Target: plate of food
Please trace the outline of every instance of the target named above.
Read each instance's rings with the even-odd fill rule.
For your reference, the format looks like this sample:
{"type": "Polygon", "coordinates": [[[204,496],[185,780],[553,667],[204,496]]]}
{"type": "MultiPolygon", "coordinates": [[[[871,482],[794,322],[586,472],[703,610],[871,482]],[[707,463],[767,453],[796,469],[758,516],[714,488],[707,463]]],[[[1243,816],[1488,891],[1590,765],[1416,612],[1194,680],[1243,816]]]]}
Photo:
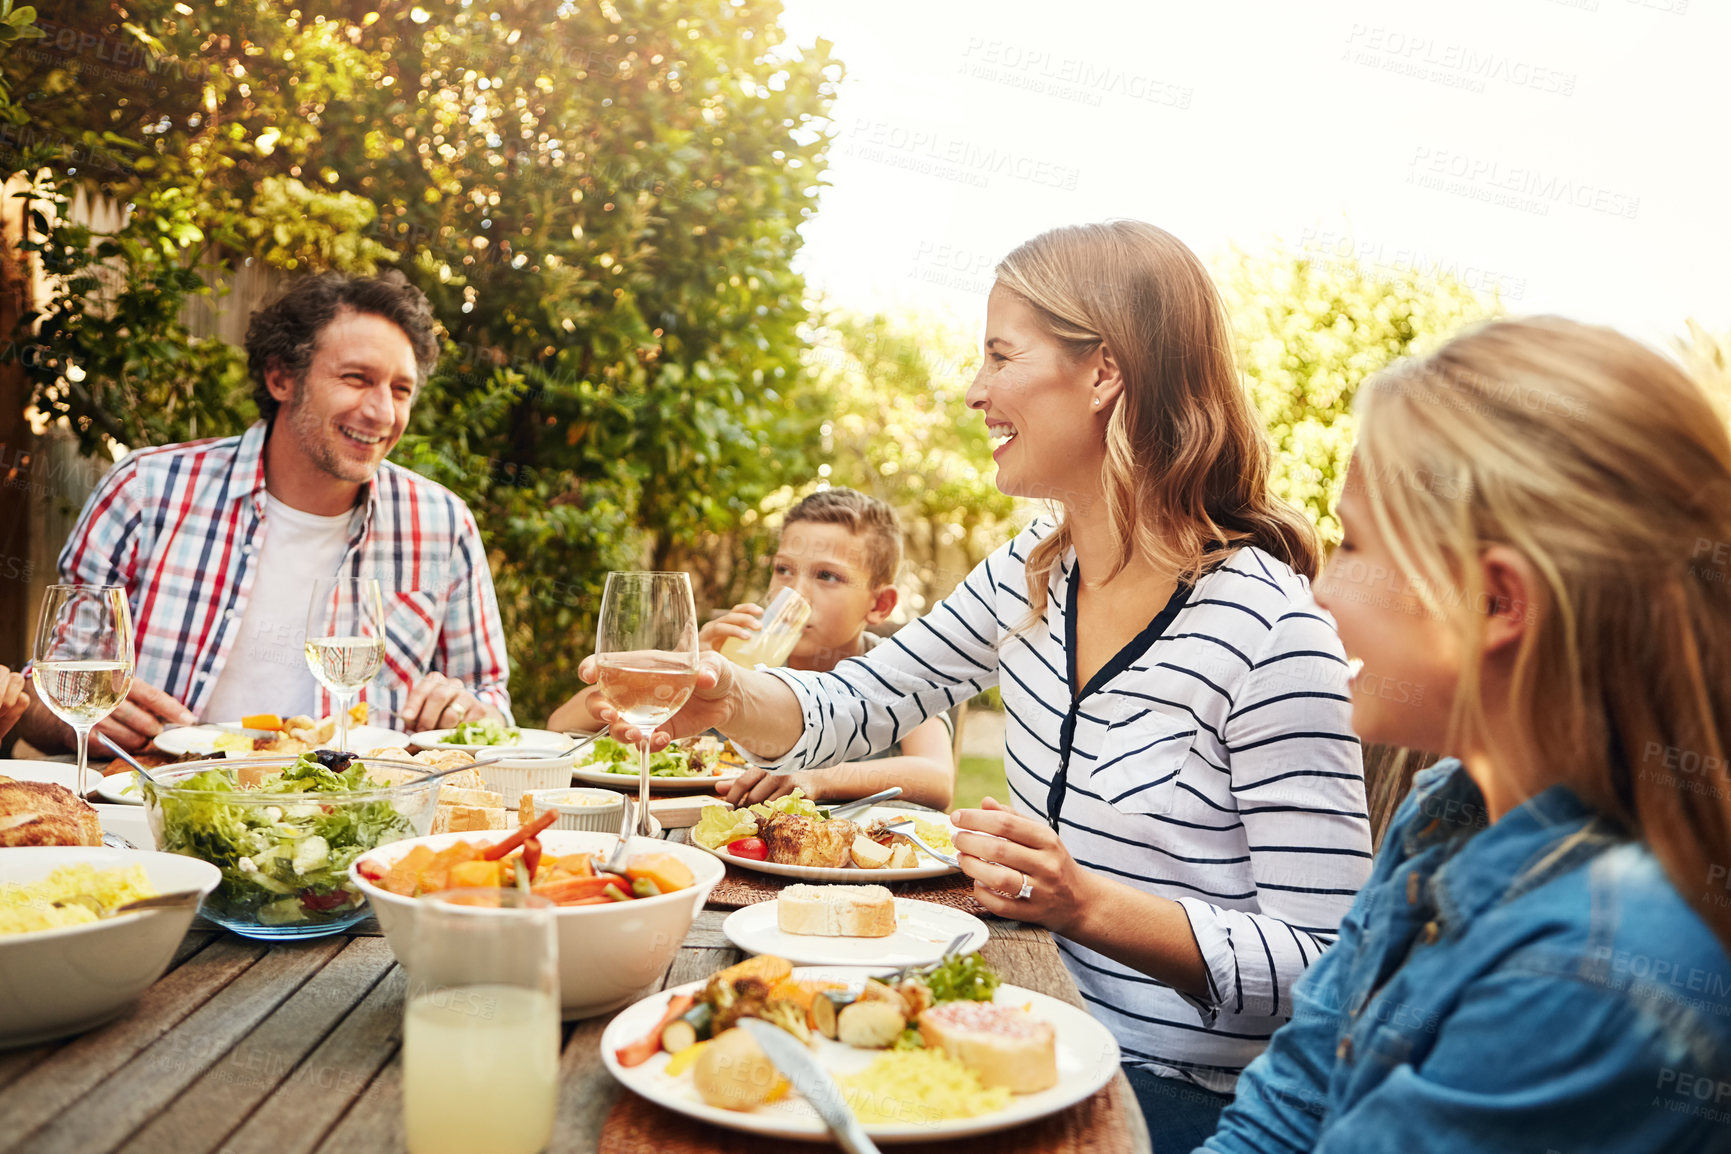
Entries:
{"type": "Polygon", "coordinates": [[[1110,1032],[1081,1009],[1029,989],[1003,985],[976,955],[955,958],[887,984],[856,967],[794,967],[787,959],[762,954],[704,979],[657,993],[624,1010],[607,1025],[601,1038],[602,1061],[624,1086],[651,1102],[715,1126],[779,1137],[824,1140],[829,1131],[806,1102],[794,1093],[737,1020],[749,1016],[769,1021],[810,1045],[813,1056],[836,1078],[844,1097],[874,1141],[899,1142],[950,1139],[1010,1129],[1069,1107],[1100,1090],[1118,1070],[1119,1050],[1110,1032]]]}
{"type": "Polygon", "coordinates": [[[802,790],[796,789],[782,797],[742,809],[706,808],[691,833],[692,843],[741,868],[808,881],[845,882],[891,882],[943,876],[957,869],[929,855],[906,837],[883,829],[890,822],[912,818],[919,836],[939,851],[953,852],[953,827],[945,814],[875,806],[847,819],[831,818],[828,810],[804,797],[802,790]]]}
{"type": "MultiPolygon", "coordinates": [[[[675,742],[650,757],[651,789],[659,791],[703,791],[723,789],[740,775],[746,767],[728,745],[713,737],[705,736],[675,742]]],[[[609,737],[601,737],[591,744],[574,767],[572,776],[581,783],[634,790],[639,773],[640,750],[609,737]]]]}
{"type": "MultiPolygon", "coordinates": [[[[251,754],[296,755],[329,745],[335,737],[336,715],[315,719],[302,715],[284,718],[268,714],[248,716],[234,721],[182,726],[165,730],[152,740],[160,751],[177,757],[204,756],[221,753],[236,757],[251,754]]],[[[350,708],[349,748],[355,750],[383,747],[406,748],[410,741],[408,735],[390,729],[366,724],[368,713],[365,702],[350,708]]]]}
{"type": "Polygon", "coordinates": [[[140,776],[136,771],[124,770],[103,776],[94,783],[93,791],[97,797],[110,804],[143,807],[144,801],[140,784],[140,776]]]}
{"type": "Polygon", "coordinates": [[[728,916],[721,927],[726,937],[746,953],[779,955],[798,965],[872,965],[901,967],[927,965],[941,961],[950,942],[963,939],[954,953],[969,954],[983,947],[989,935],[985,923],[966,912],[927,901],[895,897],[882,885],[814,885],[799,883],[786,886],[777,899],[742,907],[728,916]]]}
{"type": "Polygon", "coordinates": [[[505,725],[491,717],[474,722],[464,722],[454,728],[422,731],[409,735],[409,744],[418,749],[454,749],[472,752],[495,749],[514,749],[556,752],[570,747],[576,740],[554,731],[505,725]]]}

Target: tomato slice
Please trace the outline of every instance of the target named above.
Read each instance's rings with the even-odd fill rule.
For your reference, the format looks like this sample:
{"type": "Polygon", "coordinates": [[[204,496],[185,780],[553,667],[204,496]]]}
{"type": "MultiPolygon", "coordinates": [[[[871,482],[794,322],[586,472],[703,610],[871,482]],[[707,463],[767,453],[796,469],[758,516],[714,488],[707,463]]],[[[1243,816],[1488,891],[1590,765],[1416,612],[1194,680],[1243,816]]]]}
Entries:
{"type": "Polygon", "coordinates": [[[725,846],[726,851],[734,856],[752,860],[763,861],[767,859],[767,843],[760,837],[748,837],[733,841],[725,846]]]}

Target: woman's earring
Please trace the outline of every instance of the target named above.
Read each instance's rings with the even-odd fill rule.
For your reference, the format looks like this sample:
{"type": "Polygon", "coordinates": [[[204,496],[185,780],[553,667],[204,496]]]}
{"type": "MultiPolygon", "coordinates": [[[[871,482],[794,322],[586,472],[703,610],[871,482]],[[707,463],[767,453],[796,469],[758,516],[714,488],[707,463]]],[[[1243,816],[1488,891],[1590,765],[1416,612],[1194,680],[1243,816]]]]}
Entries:
{"type": "Polygon", "coordinates": [[[1097,395],[1093,400],[1093,407],[1098,408],[1100,404],[1100,399],[1097,395]]]}

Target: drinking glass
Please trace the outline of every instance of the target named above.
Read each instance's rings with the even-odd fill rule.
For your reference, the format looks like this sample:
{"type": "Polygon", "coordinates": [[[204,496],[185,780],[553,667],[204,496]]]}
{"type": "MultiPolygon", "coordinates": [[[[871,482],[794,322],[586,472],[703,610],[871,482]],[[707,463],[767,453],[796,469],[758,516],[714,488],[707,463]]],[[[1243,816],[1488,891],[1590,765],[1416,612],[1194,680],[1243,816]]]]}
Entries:
{"type": "Polygon", "coordinates": [[[638,833],[649,837],[649,734],[683,706],[695,688],[698,660],[697,620],[689,576],[683,572],[609,572],[602,597],[596,647],[601,696],[628,722],[644,732],[641,749],[638,818],[638,833]]]}
{"type": "Polygon", "coordinates": [[[804,625],[811,613],[810,603],[791,586],[783,586],[771,599],[757,628],[749,639],[729,638],[718,648],[721,655],[749,669],[761,664],[777,668],[787,661],[800,639],[804,625]]]}
{"type": "Polygon", "coordinates": [[[384,659],[385,621],[380,584],[376,579],[339,578],[314,582],[308,610],[306,634],[306,658],[313,676],[331,695],[336,704],[336,750],[348,751],[349,706],[357,694],[380,670],[384,659]]]}
{"type": "Polygon", "coordinates": [[[118,586],[52,585],[45,590],[32,662],[32,678],[39,699],[75,731],[77,742],[78,786],[81,797],[87,794],[88,731],[114,710],[129,692],[135,666],[133,628],[125,589],[118,586]]]}
{"type": "Polygon", "coordinates": [[[515,889],[471,888],[424,896],[414,914],[410,949],[404,962],[408,978],[402,1051],[402,1070],[406,1141],[409,1154],[533,1154],[549,1145],[555,1118],[562,1025],[553,901],[515,889]]]}

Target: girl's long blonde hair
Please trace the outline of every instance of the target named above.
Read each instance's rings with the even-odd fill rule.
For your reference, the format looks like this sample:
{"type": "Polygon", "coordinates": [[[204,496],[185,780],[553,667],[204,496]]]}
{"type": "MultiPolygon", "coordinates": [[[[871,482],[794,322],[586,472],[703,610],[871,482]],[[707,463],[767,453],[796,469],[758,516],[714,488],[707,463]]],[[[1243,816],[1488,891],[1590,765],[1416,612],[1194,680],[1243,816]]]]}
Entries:
{"type": "MultiPolygon", "coordinates": [[[[1074,360],[1105,346],[1117,363],[1125,385],[1107,421],[1104,501],[1121,551],[1105,580],[1117,575],[1137,555],[1189,581],[1209,567],[1204,555],[1215,545],[1255,545],[1313,579],[1319,562],[1319,540],[1310,522],[1269,490],[1271,451],[1252,403],[1236,372],[1224,309],[1203,264],[1172,234],[1143,222],[1120,221],[1060,228],[1041,234],[1012,251],[995,269],[998,283],[1024,299],[1074,360]]],[[[1033,619],[1044,610],[1050,573],[1072,541],[1063,522],[1033,549],[1025,571],[1033,619]]]]}
{"type": "MultiPolygon", "coordinates": [[[[1472,653],[1486,617],[1479,552],[1495,542],[1519,551],[1539,574],[1514,666],[1510,705],[1526,722],[1544,780],[1561,782],[1649,845],[1675,885],[1730,947],[1731,908],[1714,902],[1708,886],[1731,865],[1731,774],[1726,763],[1731,691],[1731,438],[1705,392],[1671,361],[1613,330],[1543,318],[1489,323],[1379,377],[1362,389],[1356,467],[1379,532],[1428,612],[1455,625],[1472,653]]],[[[1451,747],[1462,748],[1485,729],[1486,711],[1476,668],[1468,664],[1456,694],[1451,747]]]]}

